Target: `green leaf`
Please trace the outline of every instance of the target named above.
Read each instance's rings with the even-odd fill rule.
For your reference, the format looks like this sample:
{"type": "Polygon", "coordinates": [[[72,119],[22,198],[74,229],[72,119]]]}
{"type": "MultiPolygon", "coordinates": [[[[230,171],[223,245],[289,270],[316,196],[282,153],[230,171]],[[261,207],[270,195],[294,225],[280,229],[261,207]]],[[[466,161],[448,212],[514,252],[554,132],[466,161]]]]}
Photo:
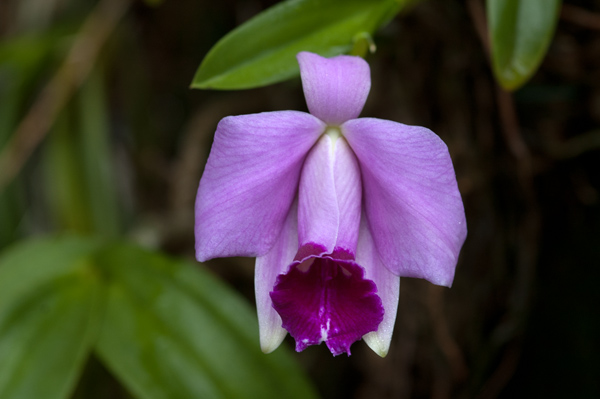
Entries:
{"type": "Polygon", "coordinates": [[[205,89],[242,89],[262,86],[285,80],[298,74],[298,67],[295,55],[301,51],[310,51],[326,56],[332,56],[348,52],[352,49],[354,37],[358,34],[372,33],[380,26],[387,22],[404,4],[404,0],[288,0],[273,6],[232,31],[217,43],[204,59],[193,80],[191,87],[205,89]]]}
{"type": "Polygon", "coordinates": [[[535,73],[546,53],[554,32],[559,15],[561,0],[487,0],[487,14],[491,47],[491,54],[494,74],[501,85],[508,90],[514,90],[520,87],[535,73]]]}
{"type": "Polygon", "coordinates": [[[128,245],[107,245],[92,239],[66,237],[31,241],[15,246],[0,257],[0,395],[1,399],[66,398],[71,392],[91,347],[95,348],[101,359],[138,399],[181,398],[313,398],[317,395],[284,348],[268,356],[259,351],[257,318],[243,301],[208,273],[187,262],[177,261],[128,245]]]}
{"type": "Polygon", "coordinates": [[[71,238],[27,242],[17,245],[0,257],[0,397],[4,399],[26,399],[37,398],[52,399],[67,398],[75,383],[91,347],[99,312],[100,296],[99,280],[89,262],[89,254],[97,247],[93,241],[71,238]]]}
{"type": "Polygon", "coordinates": [[[244,302],[208,273],[190,263],[172,260],[132,246],[118,245],[101,251],[97,261],[107,269],[110,283],[107,295],[107,306],[104,323],[97,345],[97,352],[102,360],[136,397],[142,399],[193,398],[313,398],[316,394],[283,348],[272,354],[266,355],[259,350],[257,321],[253,313],[244,302]]]}

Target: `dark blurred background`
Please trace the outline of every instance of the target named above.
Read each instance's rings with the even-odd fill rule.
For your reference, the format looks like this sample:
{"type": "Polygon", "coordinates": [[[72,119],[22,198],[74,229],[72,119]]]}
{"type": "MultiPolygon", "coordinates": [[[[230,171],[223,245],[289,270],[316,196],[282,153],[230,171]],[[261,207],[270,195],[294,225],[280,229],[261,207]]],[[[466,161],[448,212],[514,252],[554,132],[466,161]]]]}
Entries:
{"type": "MultiPolygon", "coordinates": [[[[600,290],[594,286],[600,277],[600,1],[566,0],[554,39],[540,69],[527,85],[510,95],[495,84],[486,53],[484,1],[425,0],[408,7],[374,37],[378,51],[368,57],[374,83],[363,115],[430,127],[449,145],[465,205],[469,230],[451,290],[419,280],[403,279],[396,327],[389,355],[381,360],[361,341],[352,346],[352,355],[333,358],[325,346],[309,348],[296,356],[326,398],[600,398],[600,290]]],[[[116,189],[124,233],[137,241],[177,256],[193,258],[193,202],[217,122],[224,116],[285,109],[306,110],[299,78],[260,89],[236,92],[189,90],[192,76],[207,52],[224,34],[277,1],[241,0],[158,0],[150,1],[102,0],[127,6],[92,58],[90,76],[97,80],[105,110],[102,121],[108,127],[111,165],[116,171],[116,189]]],[[[94,11],[95,0],[2,0],[0,7],[0,34],[4,45],[23,37],[45,37],[50,43],[48,52],[19,55],[39,58],[17,89],[11,117],[0,122],[14,130],[63,60],[83,20],[94,11]]],[[[24,187],[17,206],[24,216],[2,240],[6,245],[28,235],[62,228],[55,218],[43,211],[51,200],[53,186],[40,185],[44,141],[28,158],[18,177],[24,187]]],[[[84,398],[125,398],[130,397],[97,361],[91,360],[74,396],[84,398]]],[[[237,258],[208,261],[207,266],[253,301],[253,260],[237,258]]],[[[8,87],[9,75],[0,75],[0,83],[8,87]]]]}

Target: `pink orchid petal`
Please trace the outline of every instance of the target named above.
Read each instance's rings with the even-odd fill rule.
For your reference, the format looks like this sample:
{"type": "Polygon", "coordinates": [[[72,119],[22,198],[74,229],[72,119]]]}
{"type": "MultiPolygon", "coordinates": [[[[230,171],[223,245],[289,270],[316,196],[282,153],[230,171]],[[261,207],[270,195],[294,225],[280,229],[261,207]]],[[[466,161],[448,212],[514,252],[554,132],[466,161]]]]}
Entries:
{"type": "Polygon", "coordinates": [[[371,233],[369,230],[365,217],[362,217],[361,222],[356,261],[365,268],[365,278],[373,281],[377,287],[377,293],[381,300],[384,311],[384,316],[376,331],[366,334],[363,338],[369,347],[377,354],[382,357],[386,356],[388,352],[394,327],[396,317],[400,291],[400,277],[395,275],[385,267],[375,247],[371,233]]]}
{"type": "Polygon", "coordinates": [[[424,278],[435,284],[448,286],[452,284],[458,256],[467,232],[464,210],[450,156],[446,146],[438,136],[426,128],[371,118],[362,118],[346,122],[341,129],[360,162],[364,194],[364,206],[368,223],[375,245],[384,264],[394,273],[400,276],[424,278]]]}
{"type": "Polygon", "coordinates": [[[301,52],[297,56],[305,96],[309,112],[329,125],[338,125],[348,120],[358,117],[366,101],[371,85],[369,65],[362,58],[354,56],[339,56],[331,58],[325,58],[313,53],[301,52]]]}
{"type": "Polygon", "coordinates": [[[309,255],[331,254],[335,250],[339,251],[344,250],[349,257],[353,259],[356,251],[360,221],[361,209],[361,190],[360,171],[357,160],[345,139],[327,134],[320,139],[307,156],[301,175],[299,191],[299,207],[298,220],[300,249],[296,259],[302,259],[309,255]]]}
{"type": "Polygon", "coordinates": [[[318,244],[324,253],[331,253],[335,246],[340,216],[335,189],[334,174],[334,158],[332,148],[332,139],[327,135],[323,135],[311,150],[306,158],[301,174],[299,190],[298,231],[300,247],[318,244]]]}
{"type": "Polygon", "coordinates": [[[223,118],[218,125],[210,155],[199,186],[195,209],[196,256],[200,262],[215,257],[242,256],[260,256],[267,253],[278,237],[297,190],[301,168],[307,153],[324,130],[324,124],[312,115],[293,111],[281,111],[223,118]]]}
{"type": "Polygon", "coordinates": [[[358,161],[347,142],[344,138],[340,138],[336,141],[335,152],[334,175],[336,193],[340,217],[336,245],[337,250],[343,249],[354,256],[356,252],[362,209],[361,204],[362,190],[360,172],[358,161]]]}
{"type": "Polygon", "coordinates": [[[294,262],[287,273],[279,276],[271,295],[274,307],[281,316],[284,328],[289,331],[296,341],[296,350],[301,351],[310,345],[316,345],[324,341],[332,353],[337,356],[345,352],[350,356],[350,346],[364,335],[377,329],[383,318],[383,309],[380,298],[376,294],[377,288],[373,282],[364,278],[364,269],[351,260],[335,259],[329,256],[312,257],[300,261],[294,262]]]}
{"type": "Polygon", "coordinates": [[[297,219],[297,205],[295,201],[290,209],[281,232],[275,244],[267,254],[256,258],[255,281],[255,293],[258,317],[261,349],[266,353],[270,353],[278,347],[286,336],[287,332],[282,326],[281,318],[273,306],[269,293],[275,285],[278,275],[285,273],[292,262],[298,248],[297,219]]]}

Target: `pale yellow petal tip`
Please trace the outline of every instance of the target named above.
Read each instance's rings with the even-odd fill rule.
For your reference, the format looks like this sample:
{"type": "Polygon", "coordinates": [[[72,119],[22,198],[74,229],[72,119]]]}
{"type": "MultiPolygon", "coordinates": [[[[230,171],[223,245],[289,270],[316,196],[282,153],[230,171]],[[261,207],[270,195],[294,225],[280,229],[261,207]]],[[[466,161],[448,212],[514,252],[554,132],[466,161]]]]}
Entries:
{"type": "Polygon", "coordinates": [[[372,332],[362,336],[367,345],[379,356],[383,358],[387,355],[389,350],[390,342],[385,340],[382,340],[376,332],[372,332]]]}
{"type": "Polygon", "coordinates": [[[287,333],[287,331],[283,329],[272,333],[267,336],[261,336],[260,343],[261,349],[263,353],[267,354],[272,352],[278,348],[283,341],[287,333]]]}

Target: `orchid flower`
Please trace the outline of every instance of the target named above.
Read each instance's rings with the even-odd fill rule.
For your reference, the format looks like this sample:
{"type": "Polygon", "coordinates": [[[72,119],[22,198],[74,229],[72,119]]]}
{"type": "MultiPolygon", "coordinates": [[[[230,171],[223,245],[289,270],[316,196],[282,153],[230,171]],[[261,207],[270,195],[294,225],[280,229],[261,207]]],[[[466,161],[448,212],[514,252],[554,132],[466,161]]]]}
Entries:
{"type": "Polygon", "coordinates": [[[297,352],[324,341],[333,354],[350,353],[350,345],[362,338],[381,357],[388,353],[398,306],[400,277],[423,278],[435,284],[449,287],[452,283],[458,256],[466,235],[465,214],[451,159],[444,141],[428,129],[375,118],[358,118],[370,90],[370,68],[362,58],[350,56],[328,58],[302,51],[297,57],[305,96],[310,113],[294,111],[281,111],[226,117],[219,122],[205,170],[200,181],[195,208],[196,257],[200,262],[217,257],[256,256],[255,285],[261,348],[266,354],[277,348],[288,332],[295,338],[297,352]]]}

